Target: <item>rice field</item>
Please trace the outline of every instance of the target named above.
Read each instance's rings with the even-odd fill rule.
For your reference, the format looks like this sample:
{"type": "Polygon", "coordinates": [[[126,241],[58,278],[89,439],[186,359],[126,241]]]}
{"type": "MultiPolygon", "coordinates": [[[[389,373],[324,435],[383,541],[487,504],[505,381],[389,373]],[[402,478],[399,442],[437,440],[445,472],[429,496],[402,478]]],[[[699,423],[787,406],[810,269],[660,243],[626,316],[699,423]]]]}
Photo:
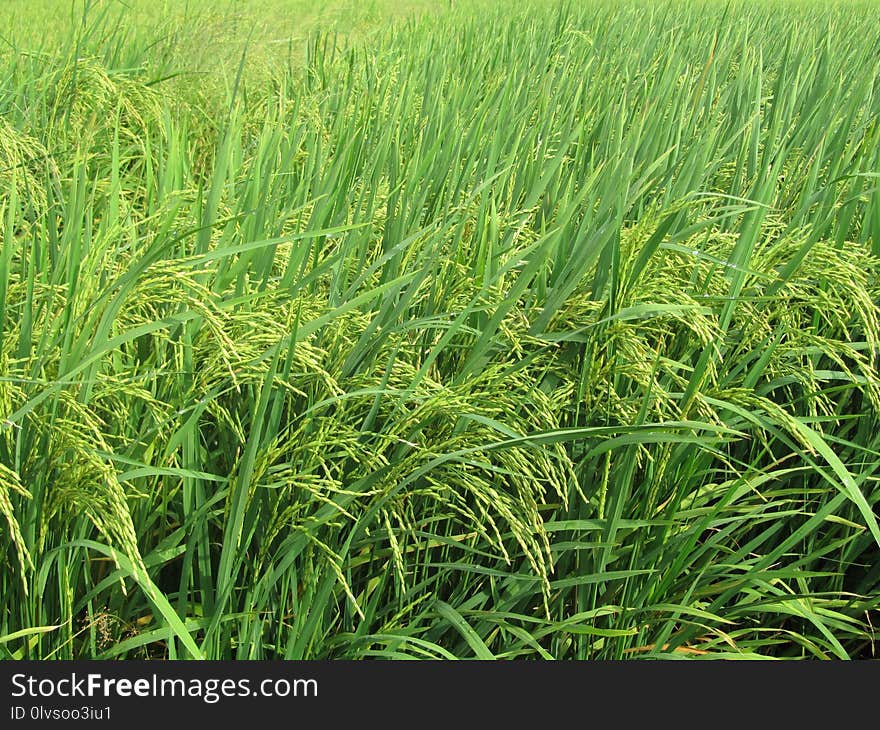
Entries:
{"type": "Polygon", "coordinates": [[[330,659],[393,658],[565,659],[841,659],[874,657],[880,620],[880,30],[875,1],[747,0],[393,2],[0,0],[7,22],[0,43],[0,658],[330,659]]]}

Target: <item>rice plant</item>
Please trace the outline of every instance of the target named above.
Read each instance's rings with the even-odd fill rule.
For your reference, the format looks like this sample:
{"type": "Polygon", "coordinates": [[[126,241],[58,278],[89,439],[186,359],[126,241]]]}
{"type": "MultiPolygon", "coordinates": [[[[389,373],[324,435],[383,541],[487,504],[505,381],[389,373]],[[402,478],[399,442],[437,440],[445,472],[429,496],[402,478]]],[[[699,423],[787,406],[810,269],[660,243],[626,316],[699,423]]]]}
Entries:
{"type": "Polygon", "coordinates": [[[880,192],[880,41],[872,2],[663,0],[659,3],[471,0],[453,3],[329,3],[312,17],[303,3],[253,0],[221,10],[168,4],[158,31],[145,4],[79,1],[57,16],[41,5],[8,0],[12,20],[0,59],[0,657],[37,659],[498,658],[865,658],[874,656],[880,603],[880,192]]]}

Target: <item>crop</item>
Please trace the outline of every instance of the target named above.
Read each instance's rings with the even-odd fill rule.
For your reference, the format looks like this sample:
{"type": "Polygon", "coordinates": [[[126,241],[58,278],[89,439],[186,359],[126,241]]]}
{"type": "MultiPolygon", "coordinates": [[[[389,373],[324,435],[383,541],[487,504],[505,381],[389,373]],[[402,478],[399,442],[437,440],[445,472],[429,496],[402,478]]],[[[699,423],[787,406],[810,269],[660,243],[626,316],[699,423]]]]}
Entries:
{"type": "MultiPolygon", "coordinates": [[[[6,37],[0,62],[0,655],[19,658],[790,658],[873,657],[880,599],[880,418],[880,37],[872,2],[527,2],[416,3],[390,20],[390,3],[359,4],[360,16],[328,13],[278,39],[296,25],[275,2],[251,4],[251,15],[170,14],[159,32],[139,22],[137,4],[80,3],[69,27],[6,37]]],[[[12,27],[34,31],[40,12],[22,10],[12,27]]]]}

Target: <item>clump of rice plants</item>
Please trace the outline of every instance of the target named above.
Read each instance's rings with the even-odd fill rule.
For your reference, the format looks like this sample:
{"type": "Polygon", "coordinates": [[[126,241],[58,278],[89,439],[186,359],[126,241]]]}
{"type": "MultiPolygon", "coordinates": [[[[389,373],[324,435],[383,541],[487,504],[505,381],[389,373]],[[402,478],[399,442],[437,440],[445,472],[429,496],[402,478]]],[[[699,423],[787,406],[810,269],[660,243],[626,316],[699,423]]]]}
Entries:
{"type": "Polygon", "coordinates": [[[20,206],[25,203],[37,213],[45,212],[46,203],[46,178],[50,176],[53,170],[52,161],[45,147],[37,140],[25,133],[16,129],[5,120],[0,117],[0,184],[5,192],[5,201],[8,206],[20,206]]]}
{"type": "Polygon", "coordinates": [[[76,30],[0,51],[0,183],[0,595],[0,655],[9,658],[851,658],[873,656],[878,615],[880,340],[880,77],[869,6],[856,3],[593,3],[534,0],[521,6],[473,0],[396,17],[391,3],[377,3],[347,31],[329,9],[298,36],[270,23],[242,12],[206,32],[198,7],[156,38],[138,18],[138,2],[112,13],[84,3],[76,30]],[[263,37],[226,38],[252,21],[263,37]],[[180,51],[201,42],[204,64],[180,51]]]}

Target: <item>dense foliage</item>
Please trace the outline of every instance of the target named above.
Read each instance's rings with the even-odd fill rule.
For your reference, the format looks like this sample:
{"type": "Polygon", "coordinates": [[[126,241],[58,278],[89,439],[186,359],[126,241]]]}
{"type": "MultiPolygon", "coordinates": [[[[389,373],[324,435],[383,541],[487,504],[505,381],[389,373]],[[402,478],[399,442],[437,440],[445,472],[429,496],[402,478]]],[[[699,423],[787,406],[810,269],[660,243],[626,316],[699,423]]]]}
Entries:
{"type": "MultiPolygon", "coordinates": [[[[880,29],[871,3],[503,3],[472,0],[389,21],[381,3],[338,36],[316,21],[301,38],[263,43],[248,34],[248,16],[177,15],[156,32],[135,23],[137,10],[110,3],[79,4],[69,29],[40,34],[39,13],[17,18],[35,37],[5,38],[0,66],[0,655],[31,658],[688,657],[872,657],[879,620],[880,378],[880,29]]],[[[282,0],[260,9],[285,17],[282,0]]]]}

